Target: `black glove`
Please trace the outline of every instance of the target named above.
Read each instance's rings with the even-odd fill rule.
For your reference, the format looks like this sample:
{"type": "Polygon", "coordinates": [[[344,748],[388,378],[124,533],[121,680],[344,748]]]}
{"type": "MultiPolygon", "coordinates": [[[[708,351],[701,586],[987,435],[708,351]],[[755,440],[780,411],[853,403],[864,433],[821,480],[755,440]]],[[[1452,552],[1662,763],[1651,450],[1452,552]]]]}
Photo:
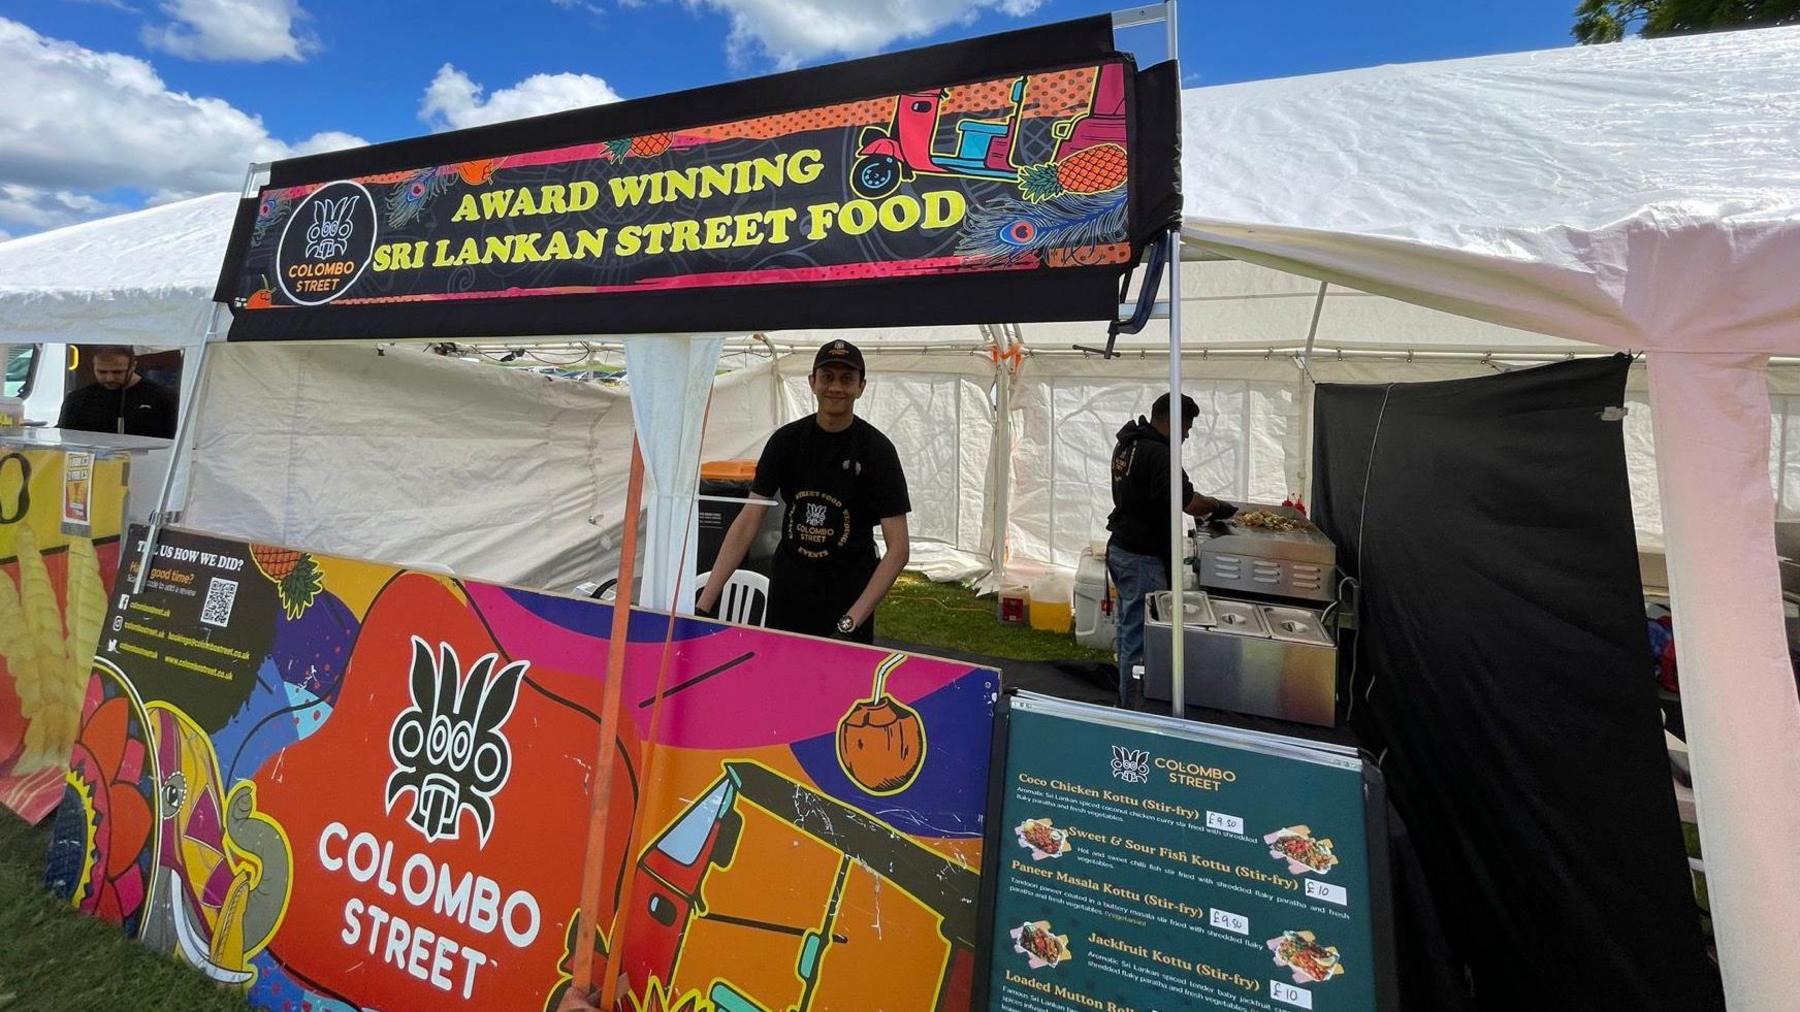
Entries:
{"type": "Polygon", "coordinates": [[[1209,520],[1221,522],[1229,519],[1239,512],[1239,507],[1223,500],[1217,500],[1219,505],[1209,516],[1209,520]]]}

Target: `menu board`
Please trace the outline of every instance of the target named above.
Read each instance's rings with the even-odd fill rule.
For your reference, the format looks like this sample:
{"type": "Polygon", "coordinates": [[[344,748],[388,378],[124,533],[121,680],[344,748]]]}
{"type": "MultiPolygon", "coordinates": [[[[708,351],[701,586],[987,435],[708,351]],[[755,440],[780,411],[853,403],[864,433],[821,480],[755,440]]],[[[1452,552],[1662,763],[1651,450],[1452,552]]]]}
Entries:
{"type": "Polygon", "coordinates": [[[1005,728],[1000,810],[989,845],[990,943],[986,1007],[994,1012],[1171,1012],[1190,1009],[1362,1012],[1391,1009],[1394,978],[1388,941],[1383,805],[1378,773],[1350,750],[1295,739],[1020,694],[1012,696],[1005,728]]]}

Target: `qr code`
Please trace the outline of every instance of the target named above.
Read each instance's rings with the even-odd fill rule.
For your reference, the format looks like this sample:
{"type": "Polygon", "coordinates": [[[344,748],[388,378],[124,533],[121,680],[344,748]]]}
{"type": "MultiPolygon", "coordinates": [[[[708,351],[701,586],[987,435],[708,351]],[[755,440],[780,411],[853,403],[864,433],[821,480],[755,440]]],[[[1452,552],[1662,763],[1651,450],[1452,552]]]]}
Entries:
{"type": "Polygon", "coordinates": [[[201,612],[200,622],[219,627],[226,627],[229,623],[238,587],[237,581],[224,579],[215,577],[211,580],[201,612]]]}

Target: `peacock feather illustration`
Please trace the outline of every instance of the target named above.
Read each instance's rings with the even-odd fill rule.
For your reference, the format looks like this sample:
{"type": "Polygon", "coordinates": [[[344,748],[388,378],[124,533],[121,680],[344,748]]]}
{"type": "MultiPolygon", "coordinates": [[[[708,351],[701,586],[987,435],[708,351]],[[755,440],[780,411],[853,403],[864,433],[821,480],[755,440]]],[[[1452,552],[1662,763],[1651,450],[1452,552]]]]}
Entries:
{"type": "Polygon", "coordinates": [[[454,166],[424,168],[395,184],[385,199],[389,227],[401,227],[413,221],[439,196],[448,190],[459,177],[458,169],[454,166]]]}
{"type": "Polygon", "coordinates": [[[259,203],[253,234],[253,243],[261,243],[268,231],[283,220],[291,208],[292,201],[285,191],[272,191],[264,195],[259,203]]]}
{"type": "Polygon", "coordinates": [[[1125,194],[1098,196],[1069,195],[1036,203],[1006,199],[972,210],[956,249],[959,256],[990,261],[1010,261],[1043,254],[1046,250],[1090,246],[1119,241],[1126,237],[1127,204],[1125,194]]]}

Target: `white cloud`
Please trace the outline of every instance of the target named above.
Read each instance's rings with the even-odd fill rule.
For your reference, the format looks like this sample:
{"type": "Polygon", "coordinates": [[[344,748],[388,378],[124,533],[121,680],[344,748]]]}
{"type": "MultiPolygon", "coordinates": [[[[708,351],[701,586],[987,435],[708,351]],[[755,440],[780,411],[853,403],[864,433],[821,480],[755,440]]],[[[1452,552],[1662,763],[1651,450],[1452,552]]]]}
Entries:
{"type": "Polygon", "coordinates": [[[62,199],[55,195],[88,196],[123,189],[179,195],[237,189],[247,164],[362,143],[358,137],[329,131],[292,144],[271,136],[260,119],[216,98],[199,98],[169,89],[147,62],[124,54],[99,52],[69,42],[47,38],[20,23],[0,17],[0,66],[8,68],[6,87],[0,89],[0,184],[27,188],[39,195],[29,202],[21,198],[0,207],[0,225],[36,228],[32,215],[61,214],[67,219],[104,213],[114,208],[95,197],[94,205],[62,199]]]}
{"type": "Polygon", "coordinates": [[[146,25],[141,32],[144,45],[192,60],[262,62],[280,60],[301,61],[318,47],[316,36],[301,30],[298,23],[307,17],[297,0],[162,0],[160,11],[171,20],[166,24],[146,25]]]}
{"type": "Polygon", "coordinates": [[[52,190],[11,183],[0,183],[0,220],[29,229],[53,228],[105,214],[118,212],[124,208],[105,202],[91,195],[65,190],[52,190]]]}
{"type": "Polygon", "coordinates": [[[434,130],[458,129],[618,101],[620,96],[605,80],[591,75],[571,73],[533,75],[510,87],[497,90],[484,96],[484,86],[447,62],[439,70],[421,98],[419,117],[434,130]]]}
{"type": "Polygon", "coordinates": [[[779,67],[788,68],[828,55],[862,55],[875,52],[898,40],[922,38],[952,24],[966,24],[976,19],[983,10],[992,9],[1017,18],[1035,12],[1045,0],[682,0],[691,8],[711,9],[727,15],[732,26],[727,48],[734,63],[743,64],[759,53],[779,67]]]}

